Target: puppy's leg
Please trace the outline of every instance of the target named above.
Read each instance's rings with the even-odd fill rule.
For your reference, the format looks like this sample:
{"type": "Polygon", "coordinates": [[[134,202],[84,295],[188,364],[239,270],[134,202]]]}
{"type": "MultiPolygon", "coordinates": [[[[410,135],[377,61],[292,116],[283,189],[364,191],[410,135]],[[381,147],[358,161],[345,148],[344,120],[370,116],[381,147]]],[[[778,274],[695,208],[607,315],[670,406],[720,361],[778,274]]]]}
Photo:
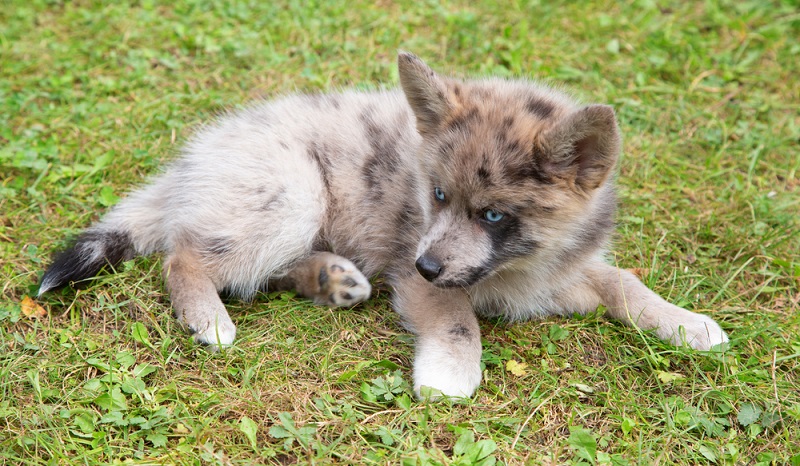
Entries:
{"type": "Polygon", "coordinates": [[[709,350],[712,346],[728,341],[728,337],[718,324],[708,316],[691,312],[667,302],[645,286],[639,279],[630,272],[599,262],[591,263],[586,273],[590,286],[599,299],[608,309],[608,315],[630,325],[634,325],[646,330],[654,330],[657,336],[676,345],[687,345],[700,350],[709,350]]]}
{"type": "Polygon", "coordinates": [[[335,254],[327,252],[314,252],[308,257],[295,264],[290,271],[287,276],[270,285],[270,288],[285,289],[294,289],[301,295],[312,300],[317,304],[342,307],[352,306],[369,298],[371,291],[371,286],[368,280],[351,261],[335,254]]]}
{"type": "Polygon", "coordinates": [[[191,331],[196,341],[208,345],[213,348],[230,345],[235,337],[236,329],[219,297],[217,290],[213,282],[206,273],[194,254],[185,251],[171,254],[164,262],[164,275],[174,310],[179,321],[191,331]]]}
{"type": "Polygon", "coordinates": [[[466,292],[461,289],[438,289],[418,275],[413,275],[394,282],[394,306],[403,319],[407,328],[416,334],[416,344],[413,375],[415,393],[420,396],[421,387],[430,387],[448,396],[468,397],[472,395],[479,384],[481,379],[480,358],[482,349],[478,322],[466,292]]]}

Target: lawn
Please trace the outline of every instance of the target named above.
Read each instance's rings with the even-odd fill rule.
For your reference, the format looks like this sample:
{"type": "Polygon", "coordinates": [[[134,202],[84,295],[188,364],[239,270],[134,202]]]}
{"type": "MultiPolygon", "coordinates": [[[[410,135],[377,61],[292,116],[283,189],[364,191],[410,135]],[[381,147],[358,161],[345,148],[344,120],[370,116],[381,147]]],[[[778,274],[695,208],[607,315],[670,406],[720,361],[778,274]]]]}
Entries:
{"type": "Polygon", "coordinates": [[[374,2],[223,1],[127,2],[3,0],[0,9],[0,464],[97,464],[121,461],[143,464],[459,464],[699,464],[800,465],[800,68],[800,7],[796,1],[686,1],[374,2]],[[37,281],[54,252],[173,156],[199,124],[260,97],[352,87],[396,86],[395,52],[410,49],[446,74],[524,76],[564,87],[588,102],[610,103],[617,111],[626,144],[618,175],[621,201],[612,262],[638,270],[646,284],[677,305],[712,315],[732,337],[727,349],[706,353],[677,348],[596,314],[512,325],[483,320],[484,382],[471,400],[416,402],[409,387],[413,340],[399,325],[383,290],[365,305],[339,310],[315,306],[289,293],[259,294],[254,301],[227,303],[239,331],[235,346],[216,355],[195,344],[173,318],[160,275],[160,257],[139,258],[77,290],[67,289],[36,299],[37,281]]]}

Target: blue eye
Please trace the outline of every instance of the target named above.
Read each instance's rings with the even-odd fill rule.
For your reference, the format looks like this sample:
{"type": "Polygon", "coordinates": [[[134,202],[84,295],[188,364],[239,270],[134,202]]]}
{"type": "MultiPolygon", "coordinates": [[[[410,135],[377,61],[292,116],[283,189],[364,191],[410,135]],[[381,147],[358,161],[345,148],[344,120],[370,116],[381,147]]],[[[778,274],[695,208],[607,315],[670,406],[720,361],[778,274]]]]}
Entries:
{"type": "Polygon", "coordinates": [[[434,194],[437,200],[442,201],[446,200],[445,199],[445,195],[443,191],[438,187],[435,187],[434,190],[434,194]]]}
{"type": "Polygon", "coordinates": [[[504,216],[505,215],[501,213],[490,209],[491,210],[486,210],[484,213],[484,217],[488,222],[495,223],[501,220],[504,216]]]}

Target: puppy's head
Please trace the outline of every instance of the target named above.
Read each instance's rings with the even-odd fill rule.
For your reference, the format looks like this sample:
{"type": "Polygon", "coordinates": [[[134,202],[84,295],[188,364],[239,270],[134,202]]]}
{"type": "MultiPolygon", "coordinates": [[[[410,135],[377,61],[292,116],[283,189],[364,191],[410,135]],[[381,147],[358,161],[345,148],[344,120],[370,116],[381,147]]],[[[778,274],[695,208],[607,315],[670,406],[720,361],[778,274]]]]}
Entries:
{"type": "Polygon", "coordinates": [[[612,107],[602,105],[581,106],[562,93],[529,82],[492,79],[473,81],[461,81],[440,77],[415,55],[400,53],[398,60],[401,85],[417,121],[417,128],[423,139],[420,161],[426,172],[433,219],[418,245],[416,265],[419,273],[438,287],[469,286],[503,268],[534,263],[539,258],[553,267],[555,259],[579,252],[587,253],[603,246],[613,226],[614,199],[611,178],[620,150],[620,135],[612,107]]]}

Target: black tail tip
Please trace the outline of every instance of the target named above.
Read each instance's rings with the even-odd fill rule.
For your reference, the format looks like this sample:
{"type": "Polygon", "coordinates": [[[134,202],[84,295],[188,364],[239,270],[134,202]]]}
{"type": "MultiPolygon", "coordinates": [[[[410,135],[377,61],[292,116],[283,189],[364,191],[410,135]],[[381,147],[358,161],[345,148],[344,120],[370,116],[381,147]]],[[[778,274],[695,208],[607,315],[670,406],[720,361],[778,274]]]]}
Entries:
{"type": "Polygon", "coordinates": [[[133,256],[132,244],[127,233],[89,230],[80,235],[73,245],[55,256],[53,263],[49,266],[42,277],[38,294],[40,296],[46,292],[66,286],[71,282],[75,282],[96,276],[105,265],[115,266],[133,256]]]}

